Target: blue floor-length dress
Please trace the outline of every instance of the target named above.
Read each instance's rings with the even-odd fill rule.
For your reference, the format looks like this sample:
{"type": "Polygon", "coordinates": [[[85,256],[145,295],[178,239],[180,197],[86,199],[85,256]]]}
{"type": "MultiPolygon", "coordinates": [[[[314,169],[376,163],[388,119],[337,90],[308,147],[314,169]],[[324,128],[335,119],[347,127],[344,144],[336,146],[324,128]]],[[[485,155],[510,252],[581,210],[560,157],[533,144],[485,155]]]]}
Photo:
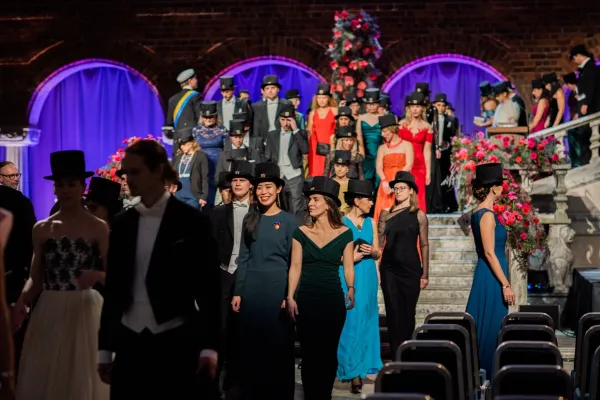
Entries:
{"type": "MultiPolygon", "coordinates": [[[[378,279],[375,261],[370,257],[366,257],[354,265],[355,275],[354,285],[356,289],[354,308],[347,311],[345,324],[341,336],[338,348],[338,361],[337,378],[342,381],[348,381],[356,377],[366,378],[366,374],[375,374],[382,366],[380,346],[378,303],[377,295],[378,289],[378,279]]],[[[363,238],[369,245],[373,245],[374,229],[372,218],[365,218],[360,231],[349,218],[343,217],[344,224],[351,229],[354,241],[363,238]]],[[[345,296],[347,293],[347,286],[344,278],[343,265],[339,272],[345,296]]]]}
{"type": "Polygon", "coordinates": [[[474,277],[466,311],[474,318],[477,328],[477,336],[479,351],[479,360],[480,368],[485,369],[488,379],[492,379],[494,356],[497,346],[497,341],[503,318],[508,314],[508,307],[503,298],[502,286],[494,274],[485,255],[481,237],[480,222],[484,214],[488,212],[493,213],[496,223],[494,232],[495,238],[495,245],[494,250],[505,276],[509,277],[508,265],[506,254],[506,246],[507,232],[493,212],[485,207],[472,213],[471,225],[478,258],[474,273],[474,277]]]}

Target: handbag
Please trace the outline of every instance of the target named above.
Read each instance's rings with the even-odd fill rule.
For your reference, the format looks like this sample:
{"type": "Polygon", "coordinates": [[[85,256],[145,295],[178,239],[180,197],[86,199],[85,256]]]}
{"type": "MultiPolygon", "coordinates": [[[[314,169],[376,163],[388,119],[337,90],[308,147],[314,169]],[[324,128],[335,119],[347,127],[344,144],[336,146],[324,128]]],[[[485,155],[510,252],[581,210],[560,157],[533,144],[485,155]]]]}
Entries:
{"type": "Polygon", "coordinates": [[[316,153],[317,155],[324,156],[328,155],[330,152],[330,144],[317,142],[316,153]]]}

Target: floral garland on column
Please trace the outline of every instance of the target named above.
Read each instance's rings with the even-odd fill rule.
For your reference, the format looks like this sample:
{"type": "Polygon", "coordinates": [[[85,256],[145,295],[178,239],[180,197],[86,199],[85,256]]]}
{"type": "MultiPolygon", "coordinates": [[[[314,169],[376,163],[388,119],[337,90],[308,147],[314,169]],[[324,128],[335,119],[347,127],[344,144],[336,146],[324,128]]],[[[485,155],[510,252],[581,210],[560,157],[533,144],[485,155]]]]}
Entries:
{"type": "Polygon", "coordinates": [[[375,85],[377,79],[381,73],[375,66],[375,62],[381,57],[382,49],[379,43],[380,33],[379,27],[373,17],[361,10],[358,14],[354,14],[347,11],[336,12],[334,16],[333,40],[329,44],[328,54],[331,58],[330,66],[333,72],[331,77],[332,91],[340,96],[344,93],[355,90],[359,98],[364,96],[364,90],[375,85]]]}
{"type": "Polygon", "coordinates": [[[120,169],[121,162],[125,154],[125,149],[140,140],[153,140],[161,143],[161,139],[153,136],[149,134],[145,137],[142,138],[134,136],[123,140],[124,147],[118,149],[114,154],[109,157],[109,163],[97,169],[96,169],[95,173],[100,177],[111,180],[115,182],[121,182],[121,180],[116,174],[117,170],[120,169]]]}

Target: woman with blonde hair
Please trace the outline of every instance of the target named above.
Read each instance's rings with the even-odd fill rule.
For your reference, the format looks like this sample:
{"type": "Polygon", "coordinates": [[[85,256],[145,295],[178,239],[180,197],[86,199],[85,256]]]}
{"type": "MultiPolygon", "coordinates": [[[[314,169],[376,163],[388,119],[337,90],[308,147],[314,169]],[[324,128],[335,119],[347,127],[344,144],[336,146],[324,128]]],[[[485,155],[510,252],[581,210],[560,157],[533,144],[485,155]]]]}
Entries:
{"type": "Polygon", "coordinates": [[[324,176],[331,177],[335,174],[335,163],[334,161],[335,151],[347,151],[351,152],[351,156],[348,173],[347,175],[349,179],[364,179],[363,164],[364,159],[358,150],[359,146],[353,126],[340,126],[337,131],[336,137],[335,148],[326,158],[324,176]]]}
{"type": "Polygon", "coordinates": [[[317,92],[313,99],[310,112],[307,119],[307,131],[309,135],[309,142],[308,165],[309,176],[322,176],[325,168],[325,158],[331,152],[330,139],[335,131],[336,123],[335,118],[338,112],[337,104],[331,93],[330,85],[326,84],[318,84],[317,92]]]}
{"type": "Polygon", "coordinates": [[[209,174],[208,157],[200,148],[199,144],[195,141],[191,131],[180,136],[178,142],[179,147],[171,162],[172,166],[177,172],[181,186],[181,190],[178,190],[175,195],[180,200],[195,208],[201,208],[205,206],[209,197],[209,174]]]}
{"type": "Polygon", "coordinates": [[[380,264],[381,287],[383,292],[385,303],[391,354],[395,354],[400,344],[406,340],[410,340],[415,327],[415,320],[416,308],[420,292],[428,286],[429,251],[428,246],[428,223],[426,215],[419,207],[418,193],[421,189],[417,185],[415,178],[410,172],[400,171],[389,184],[394,193],[394,205],[390,208],[382,211],[379,218],[378,225],[379,248],[383,249],[380,264]]]}

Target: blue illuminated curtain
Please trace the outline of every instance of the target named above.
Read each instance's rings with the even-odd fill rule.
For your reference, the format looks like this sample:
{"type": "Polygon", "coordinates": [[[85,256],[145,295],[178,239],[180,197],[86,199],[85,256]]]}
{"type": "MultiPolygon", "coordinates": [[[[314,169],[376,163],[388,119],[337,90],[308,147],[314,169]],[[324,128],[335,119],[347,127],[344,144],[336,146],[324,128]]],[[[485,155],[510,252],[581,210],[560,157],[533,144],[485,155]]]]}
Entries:
{"type": "Polygon", "coordinates": [[[446,93],[448,101],[453,105],[462,128],[463,134],[469,135],[480,129],[473,124],[473,116],[480,116],[480,100],[479,83],[486,80],[493,84],[499,80],[488,72],[478,67],[467,64],[463,64],[456,62],[440,62],[419,67],[411,71],[400,79],[388,90],[392,104],[392,111],[398,115],[404,115],[404,97],[414,91],[416,82],[429,82],[431,94],[431,101],[436,93],[446,93]]]}
{"type": "Polygon", "coordinates": [[[0,146],[0,161],[4,161],[6,157],[6,148],[2,146],[0,146]]]}
{"type": "MultiPolygon", "coordinates": [[[[292,89],[298,89],[301,96],[301,103],[298,110],[303,113],[310,107],[310,103],[320,81],[316,76],[309,72],[298,67],[283,65],[269,65],[265,64],[250,68],[242,72],[235,75],[236,96],[240,89],[245,89],[249,91],[251,100],[254,102],[261,100],[260,88],[262,83],[263,77],[267,75],[277,75],[282,88],[278,96],[285,98],[285,91],[292,89]]],[[[223,98],[218,90],[210,100],[219,100],[223,98]]],[[[265,59],[265,63],[270,62],[265,59]]]]}
{"type": "Polygon", "coordinates": [[[119,148],[123,147],[123,140],[133,136],[161,136],[161,128],[164,123],[164,114],[159,98],[142,78],[131,72],[120,68],[102,67],[80,71],[66,78],[53,89],[43,106],[38,125],[42,132],[39,144],[28,149],[24,165],[23,178],[27,178],[23,184],[24,192],[33,202],[38,219],[47,217],[49,211],[54,203],[53,183],[42,178],[51,173],[49,158],[50,153],[55,151],[77,149],[85,152],[87,169],[92,171],[107,164],[109,157],[119,148]]]}

